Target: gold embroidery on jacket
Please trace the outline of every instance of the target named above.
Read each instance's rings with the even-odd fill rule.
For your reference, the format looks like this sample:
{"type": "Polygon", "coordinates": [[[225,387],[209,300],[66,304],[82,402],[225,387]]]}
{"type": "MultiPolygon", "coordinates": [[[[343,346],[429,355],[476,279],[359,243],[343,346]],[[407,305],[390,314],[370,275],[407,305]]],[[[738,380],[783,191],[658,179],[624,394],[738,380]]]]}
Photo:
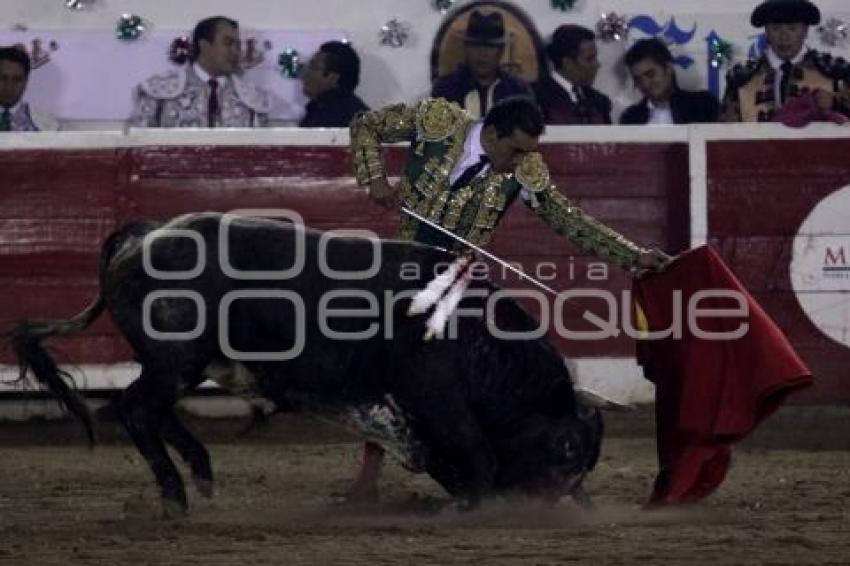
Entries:
{"type": "Polygon", "coordinates": [[[627,269],[634,267],[640,254],[646,251],[620,234],[585,213],[557,191],[553,184],[538,193],[537,205],[533,207],[536,213],[542,217],[545,222],[557,232],[567,237],[585,252],[590,253],[627,269]]]}
{"type": "Polygon", "coordinates": [[[450,230],[455,230],[458,226],[462,211],[467,205],[473,195],[472,187],[468,186],[457,190],[455,194],[449,203],[443,222],[443,226],[450,230]]]}

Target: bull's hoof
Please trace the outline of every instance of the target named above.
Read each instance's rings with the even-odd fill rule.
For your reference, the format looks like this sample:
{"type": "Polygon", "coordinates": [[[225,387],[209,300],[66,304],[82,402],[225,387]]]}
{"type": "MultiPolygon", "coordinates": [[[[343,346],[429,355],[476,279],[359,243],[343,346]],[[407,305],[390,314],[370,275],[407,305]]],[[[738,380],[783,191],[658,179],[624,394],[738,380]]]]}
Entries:
{"type": "Polygon", "coordinates": [[[178,520],[186,517],[188,513],[188,506],[182,503],[171,499],[164,498],[162,501],[162,513],[160,518],[164,520],[178,520]]]}
{"type": "Polygon", "coordinates": [[[586,510],[594,510],[596,507],[593,501],[590,496],[583,488],[579,487],[574,490],[571,495],[578,506],[586,510]]]}
{"type": "Polygon", "coordinates": [[[193,477],[193,481],[196,488],[199,494],[203,497],[208,499],[212,497],[214,493],[214,484],[212,480],[198,477],[193,477]]]}

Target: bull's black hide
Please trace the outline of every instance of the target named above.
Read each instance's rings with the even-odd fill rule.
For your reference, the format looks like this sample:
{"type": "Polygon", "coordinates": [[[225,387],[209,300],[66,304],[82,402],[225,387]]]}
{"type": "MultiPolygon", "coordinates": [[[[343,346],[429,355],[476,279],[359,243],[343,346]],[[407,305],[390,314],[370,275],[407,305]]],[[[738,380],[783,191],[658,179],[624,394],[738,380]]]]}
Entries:
{"type": "MultiPolygon", "coordinates": [[[[252,218],[234,218],[227,231],[228,263],[240,272],[288,269],[296,264],[296,241],[304,241],[303,267],[285,280],[256,274],[250,278],[236,278],[223,272],[220,243],[223,215],[208,213],[179,217],[158,229],[190,231],[206,248],[199,258],[197,242],[183,232],[153,232],[154,224],[133,224],[116,231],[105,243],[101,263],[101,294],[92,306],[68,321],[28,321],[11,334],[22,364],[58,394],[69,408],[91,426],[85,406],[39,343],[50,335],[67,335],[85,328],[106,308],[143,366],[140,377],[125,391],[117,407],[120,418],[153,471],[167,507],[185,509],[187,500],[182,481],[162,442],[171,443],[191,466],[194,479],[208,493],[212,480],[208,452],[177,420],[172,408],[178,397],[212,375],[239,394],[270,399],[281,409],[342,413],[353,407],[390,403],[407,427],[426,471],[452,495],[473,504],[490,493],[519,492],[555,497],[572,492],[597,461],[602,424],[596,411],[577,407],[570,377],[559,354],[544,340],[502,340],[490,334],[482,316],[458,318],[457,337],[424,341],[426,315],[408,317],[409,294],[425,287],[439,266],[456,258],[445,251],[413,243],[352,238],[329,238],[325,254],[329,268],[350,273],[369,269],[378,253],[379,267],[375,273],[348,278],[325,275],[317,262],[323,235],[285,222],[252,218]],[[323,303],[333,309],[363,309],[357,318],[329,318],[326,325],[338,332],[369,331],[373,336],[352,341],[329,337],[318,315],[323,303]],[[190,332],[199,325],[197,298],[202,298],[205,322],[193,339],[151,337],[144,327],[145,297],[149,298],[150,327],[159,332],[190,332]],[[290,360],[244,359],[254,352],[283,352],[303,344],[301,353],[290,360]],[[225,321],[219,309],[239,291],[264,295],[285,292],[285,297],[232,299],[225,321]],[[194,292],[195,299],[177,295],[150,300],[152,292],[194,292]],[[169,274],[192,271],[201,261],[201,270],[187,278],[171,279],[169,274]],[[237,352],[238,365],[222,351],[224,342],[237,352]],[[145,268],[145,235],[149,244],[149,268],[145,268]],[[303,314],[293,304],[296,297],[303,301],[303,314]]],[[[505,331],[536,329],[537,323],[512,300],[500,300],[494,314],[497,326],[505,331]]],[[[459,308],[484,308],[485,298],[464,298],[459,308]]],[[[470,289],[491,292],[496,288],[487,281],[474,281],[470,289]]]]}

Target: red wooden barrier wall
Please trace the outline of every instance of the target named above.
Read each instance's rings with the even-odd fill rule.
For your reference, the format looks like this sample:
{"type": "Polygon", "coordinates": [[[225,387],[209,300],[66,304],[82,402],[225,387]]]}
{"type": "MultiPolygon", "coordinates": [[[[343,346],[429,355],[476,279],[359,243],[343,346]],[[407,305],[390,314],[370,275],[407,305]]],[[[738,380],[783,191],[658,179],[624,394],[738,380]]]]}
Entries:
{"type": "MultiPolygon", "coordinates": [[[[850,349],[828,339],[809,319],[802,310],[792,290],[789,274],[793,240],[802,222],[821,199],[850,183],[850,139],[809,140],[716,141],[708,143],[708,202],[709,242],[716,247],[754,296],[787,334],[800,354],[816,375],[816,386],[805,393],[803,399],[823,403],[850,403],[850,349]]],[[[844,211],[850,226],[850,210],[844,211]]]]}
{"type": "MultiPolygon", "coordinates": [[[[189,211],[266,207],[296,209],[313,228],[369,228],[386,237],[393,234],[398,218],[370,201],[350,177],[347,148],[336,146],[295,147],[151,146],[143,147],[84,150],[0,150],[0,318],[4,323],[30,316],[68,317],[82,309],[96,293],[97,258],[101,241],[116,225],[138,216],[165,218],[189,211]]],[[[818,376],[817,385],[804,399],[813,402],[850,402],[850,350],[828,340],[810,323],[798,305],[789,284],[790,241],[803,218],[820,198],[850,182],[846,156],[850,154],[850,140],[760,141],[708,142],[708,206],[709,238],[788,335],[818,376]]],[[[638,242],[675,252],[686,248],[690,239],[688,144],[666,143],[556,143],[543,146],[557,186],[586,210],[638,242]]],[[[600,286],[586,279],[586,258],[571,259],[577,251],[551,231],[518,201],[498,229],[490,250],[533,271],[538,261],[554,261],[558,266],[556,280],[546,282],[556,289],[600,286]]],[[[115,337],[110,322],[104,317],[82,336],[57,343],[62,361],[73,363],[105,363],[131,359],[125,345],[115,337]]],[[[570,344],[558,339],[558,345],[567,356],[631,356],[634,348],[627,338],[570,344]]],[[[578,308],[569,308],[565,317],[569,328],[586,328],[578,319],[582,309],[597,310],[598,303],[580,303],[578,308]]],[[[628,286],[628,278],[613,267],[603,288],[618,291],[628,286]]],[[[398,173],[404,155],[398,147],[389,152],[390,169],[398,173]]],[[[11,363],[13,358],[4,350],[0,362],[11,363]]],[[[524,287],[511,277],[509,286],[524,287]]]]}
{"type": "MultiPolygon", "coordinates": [[[[0,200],[0,278],[4,291],[0,297],[0,311],[5,322],[31,316],[68,316],[82,309],[95,294],[97,258],[101,241],[116,225],[138,217],[164,218],[191,211],[248,208],[287,208],[300,212],[308,225],[318,228],[369,228],[386,237],[394,233],[398,217],[371,202],[352,180],[346,147],[175,147],[171,146],[88,150],[20,150],[0,152],[0,170],[4,171],[0,200]]],[[[687,145],[686,144],[555,144],[544,147],[556,183],[582,206],[637,241],[676,250],[684,248],[688,239],[687,186],[687,145]]],[[[585,261],[569,243],[552,232],[518,201],[500,227],[492,247],[493,251],[532,270],[539,260],[558,263],[557,279],[547,282],[556,289],[587,286],[585,261]]],[[[114,337],[111,325],[103,318],[85,335],[60,344],[69,361],[96,363],[129,359],[127,350],[114,337]]],[[[631,355],[632,346],[625,338],[600,343],[560,344],[568,355],[631,355]]],[[[614,267],[604,288],[625,289],[628,279],[614,267]]],[[[400,148],[393,148],[387,157],[392,171],[398,172],[404,156],[400,148]]],[[[568,311],[568,328],[581,328],[579,308],[568,311]]],[[[12,361],[6,352],[1,361],[12,361]]]]}

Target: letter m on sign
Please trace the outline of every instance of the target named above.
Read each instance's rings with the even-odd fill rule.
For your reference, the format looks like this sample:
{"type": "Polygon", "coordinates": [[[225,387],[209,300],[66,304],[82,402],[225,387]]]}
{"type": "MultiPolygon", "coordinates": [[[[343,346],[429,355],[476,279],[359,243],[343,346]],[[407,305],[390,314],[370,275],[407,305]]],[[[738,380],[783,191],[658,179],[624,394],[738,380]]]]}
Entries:
{"type": "Polygon", "coordinates": [[[846,265],[845,251],[843,246],[834,251],[831,247],[826,247],[824,262],[824,266],[846,265]]]}

